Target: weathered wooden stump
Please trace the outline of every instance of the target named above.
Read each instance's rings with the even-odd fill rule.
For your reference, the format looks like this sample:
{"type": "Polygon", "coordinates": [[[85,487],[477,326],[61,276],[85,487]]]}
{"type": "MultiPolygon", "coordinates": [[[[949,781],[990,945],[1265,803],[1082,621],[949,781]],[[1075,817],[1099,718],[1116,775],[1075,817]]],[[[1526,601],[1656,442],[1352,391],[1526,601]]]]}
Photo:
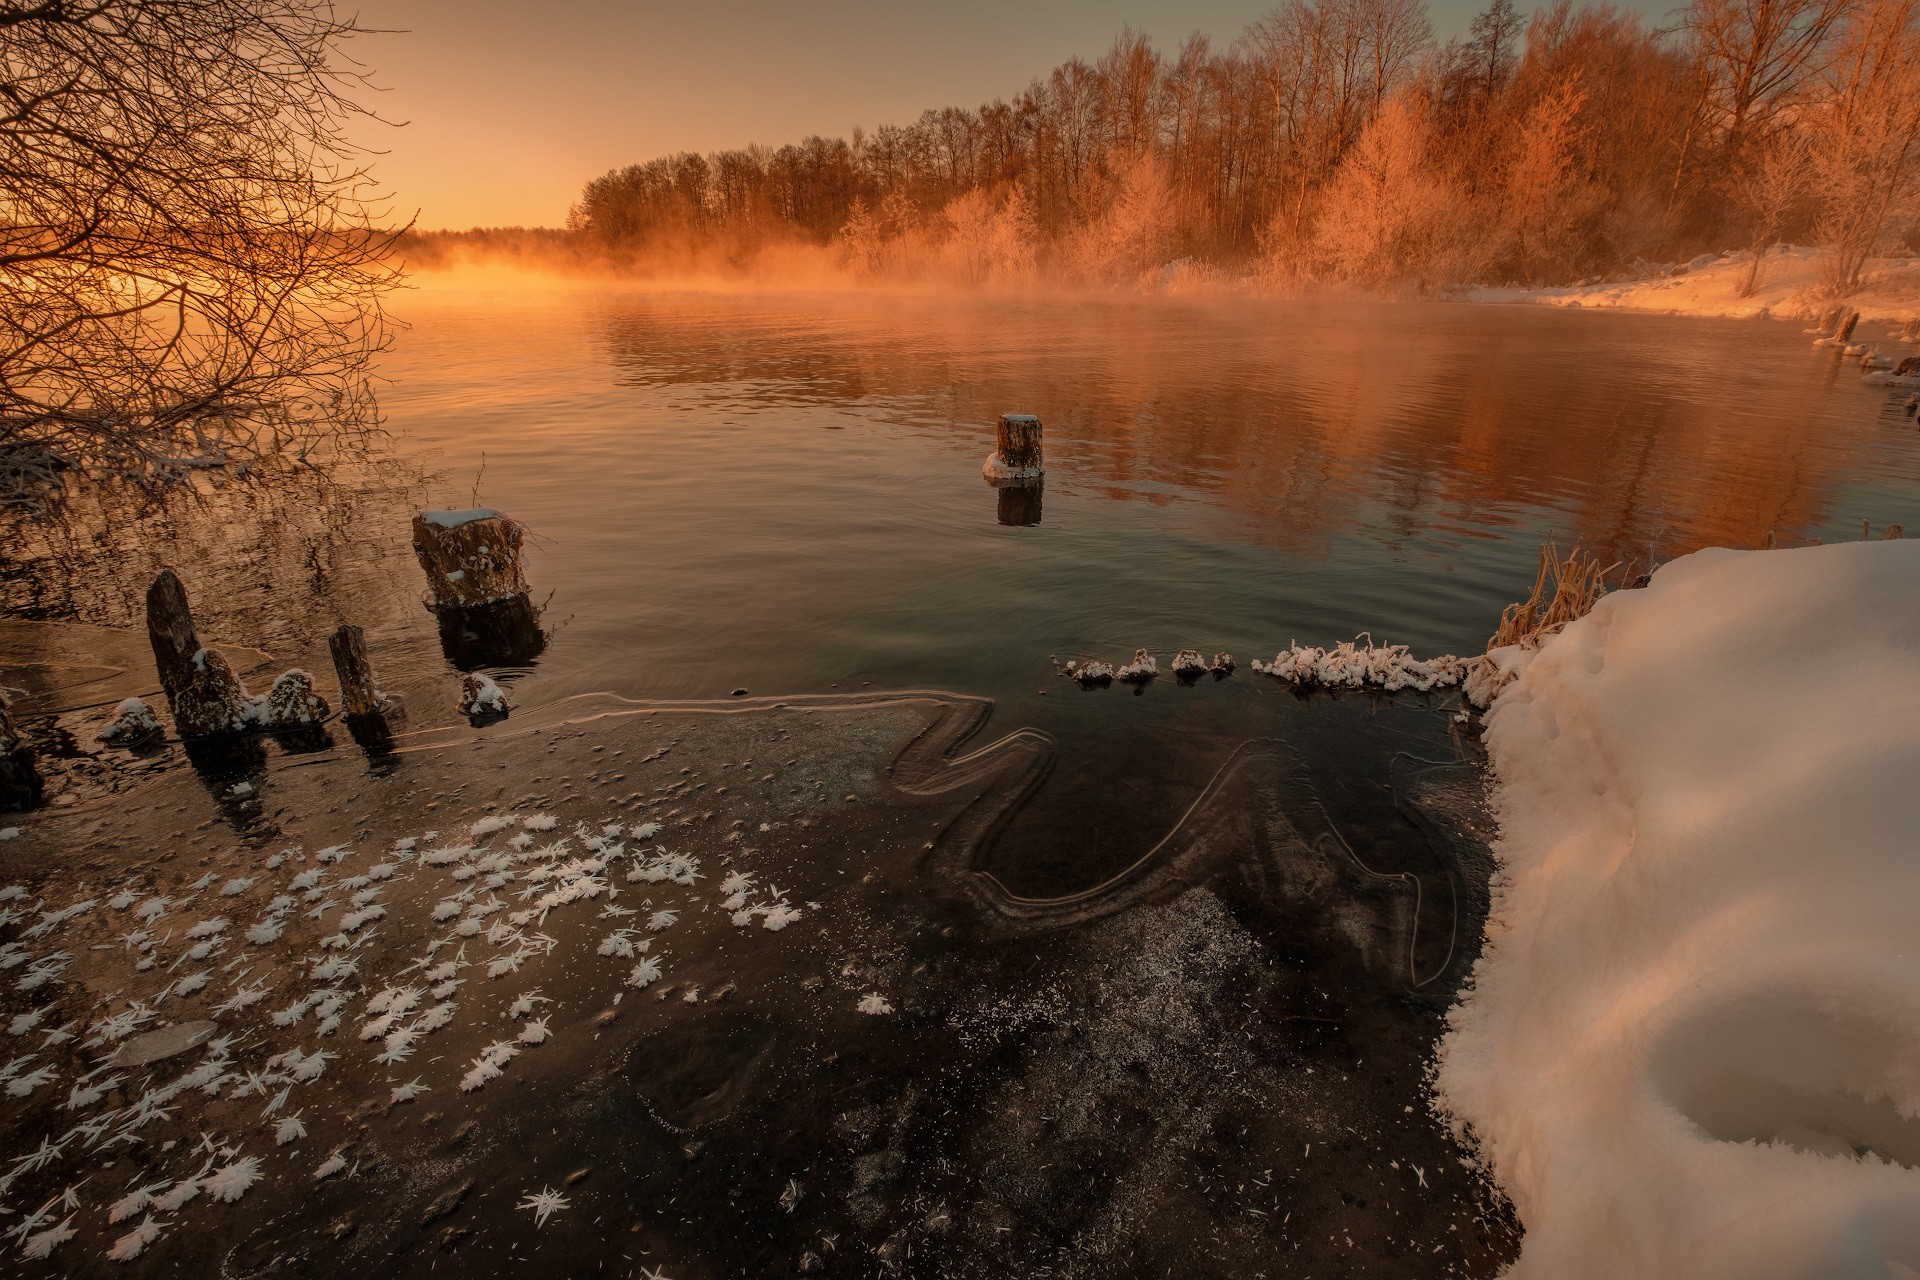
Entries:
{"type": "Polygon", "coordinates": [[[193,656],[189,677],[170,699],[177,732],[183,739],[210,735],[243,732],[253,727],[253,701],[226,659],[214,649],[200,649],[193,656]]]}
{"type": "Polygon", "coordinates": [[[97,735],[100,741],[112,746],[136,747],[162,737],[163,729],[158,719],[144,700],[138,697],[130,697],[118,704],[113,714],[97,735]]]}
{"type": "Polygon", "coordinates": [[[503,690],[489,676],[479,673],[469,673],[464,677],[459,709],[476,724],[482,724],[503,718],[510,713],[510,705],[503,690]]]}
{"type": "Polygon", "coordinates": [[[1023,414],[1003,414],[999,420],[996,451],[983,465],[983,473],[992,484],[1018,484],[1035,482],[1045,473],[1042,443],[1042,424],[1036,416],[1023,414]]]}
{"type": "Polygon", "coordinates": [[[200,648],[184,587],[172,569],[166,567],[156,576],[147,593],[146,614],[150,640],[162,689],[171,702],[178,690],[189,682],[192,672],[192,657],[200,648]]]}
{"type": "Polygon", "coordinates": [[[1817,332],[1825,336],[1831,336],[1837,333],[1839,324],[1844,311],[1843,307],[1836,306],[1823,314],[1818,324],[1817,332]]]}
{"type": "Polygon", "coordinates": [[[162,570],[147,592],[147,623],[158,674],[172,711],[177,732],[184,738],[245,730],[251,721],[251,700],[243,684],[223,657],[199,644],[184,586],[171,568],[162,570]]]}
{"type": "Polygon", "coordinates": [[[385,700],[376,688],[366,650],[363,630],[357,626],[343,625],[329,637],[329,648],[341,688],[343,716],[350,721],[383,715],[385,700]]]}
{"type": "Polygon", "coordinates": [[[1835,332],[1835,339],[1841,346],[1849,342],[1860,318],[1860,313],[1856,310],[1849,310],[1843,318],[1835,332]]]}
{"type": "Polygon", "coordinates": [[[267,694],[253,703],[252,718],[261,728],[273,731],[301,730],[315,728],[325,721],[330,711],[327,701],[315,691],[312,676],[304,670],[295,667],[277,677],[267,694]]]}
{"type": "Polygon", "coordinates": [[[1895,377],[1920,377],[1920,356],[1913,356],[1902,359],[1892,370],[1895,377]]]}
{"type": "Polygon", "coordinates": [[[436,608],[468,608],[497,602],[528,593],[520,561],[525,532],[519,524],[491,509],[479,508],[462,511],[427,511],[414,517],[412,527],[413,547],[427,576],[436,608]]]}
{"type": "Polygon", "coordinates": [[[539,611],[532,605],[519,560],[525,536],[522,526],[495,511],[483,508],[466,511],[428,511],[413,518],[413,547],[428,577],[444,653],[455,666],[465,671],[482,666],[525,665],[544,651],[546,636],[538,625],[539,611]]]}
{"type": "Polygon", "coordinates": [[[34,754],[12,721],[8,704],[4,697],[0,697],[0,811],[31,809],[41,802],[44,792],[44,783],[37,769],[34,754]]]}
{"type": "Polygon", "coordinates": [[[1920,343],[1920,317],[1908,321],[1903,328],[1901,335],[1901,341],[1908,343],[1920,343]]]}
{"type": "Polygon", "coordinates": [[[997,520],[1000,525],[1014,527],[1029,527],[1039,525],[1042,520],[1044,488],[1043,478],[1029,482],[997,485],[997,520]]]}

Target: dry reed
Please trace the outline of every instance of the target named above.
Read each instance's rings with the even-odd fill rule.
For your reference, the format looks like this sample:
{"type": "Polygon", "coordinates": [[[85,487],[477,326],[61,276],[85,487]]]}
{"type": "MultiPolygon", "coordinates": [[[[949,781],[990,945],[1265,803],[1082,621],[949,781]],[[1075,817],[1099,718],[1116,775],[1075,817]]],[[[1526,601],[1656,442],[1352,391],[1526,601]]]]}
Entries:
{"type": "Polygon", "coordinates": [[[1549,634],[1589,612],[1607,590],[1606,578],[1620,567],[1618,563],[1602,567],[1598,558],[1577,547],[1562,560],[1552,540],[1541,547],[1538,570],[1532,592],[1526,601],[1508,606],[1487,646],[1488,652],[1549,634]],[[1546,593],[1550,579],[1552,586],[1551,597],[1546,593]]]}

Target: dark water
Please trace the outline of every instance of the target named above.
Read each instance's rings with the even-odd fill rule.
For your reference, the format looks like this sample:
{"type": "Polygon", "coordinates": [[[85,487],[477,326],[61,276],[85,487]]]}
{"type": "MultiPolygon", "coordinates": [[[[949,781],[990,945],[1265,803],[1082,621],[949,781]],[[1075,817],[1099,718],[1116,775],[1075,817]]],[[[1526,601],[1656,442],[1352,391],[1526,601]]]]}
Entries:
{"type": "MultiPolygon", "coordinates": [[[[1504,604],[1526,591],[1544,537],[1638,565],[1703,546],[1859,536],[1860,519],[1920,528],[1920,437],[1895,393],[1866,387],[1790,324],[1467,305],[687,294],[548,286],[479,276],[428,279],[395,308],[411,325],[387,360],[385,402],[398,456],[436,474],[414,490],[397,464],[325,491],[214,500],[207,510],[66,548],[80,571],[16,566],[2,583],[10,611],[126,624],[158,563],[176,564],[216,638],[325,668],[323,635],[341,620],[364,624],[385,686],[407,692],[420,718],[445,718],[452,686],[406,545],[406,519],[419,503],[496,506],[532,529],[528,571],[554,635],[545,655],[513,682],[523,707],[593,690],[662,698],[927,687],[992,697],[995,732],[1033,725],[1060,741],[1054,774],[995,853],[995,872],[1022,894],[1068,893],[1124,867],[1158,839],[1240,741],[1277,735],[1319,756],[1342,748],[1317,736],[1328,717],[1247,669],[1291,640],[1326,644],[1364,632],[1426,652],[1478,652],[1504,604]],[[1222,683],[1085,693],[1051,675],[1050,656],[1123,659],[1142,646],[1167,659],[1182,646],[1234,653],[1240,674],[1222,683]],[[1035,412],[1045,421],[1048,474],[1038,525],[1008,528],[979,472],[998,413],[1035,412]]],[[[1428,758],[1449,755],[1444,718],[1405,700],[1368,705],[1371,735],[1428,758]]]]}

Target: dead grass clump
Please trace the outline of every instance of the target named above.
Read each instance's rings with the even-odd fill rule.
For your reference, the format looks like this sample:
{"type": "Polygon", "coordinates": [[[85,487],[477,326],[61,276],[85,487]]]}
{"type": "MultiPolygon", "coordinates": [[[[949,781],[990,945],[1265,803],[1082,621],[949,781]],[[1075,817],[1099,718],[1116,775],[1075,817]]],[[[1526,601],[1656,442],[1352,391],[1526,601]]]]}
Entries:
{"type": "Polygon", "coordinates": [[[1490,637],[1485,655],[1476,661],[1465,683],[1464,693],[1469,703],[1484,709],[1519,670],[1512,658],[1531,651],[1568,624],[1589,613],[1608,590],[1607,579],[1621,566],[1617,563],[1603,566],[1597,558],[1576,546],[1564,559],[1551,539],[1542,545],[1535,583],[1527,600],[1506,607],[1495,633],[1490,637]]]}
{"type": "Polygon", "coordinates": [[[1606,592],[1606,578],[1620,567],[1617,563],[1602,567],[1596,557],[1576,547],[1564,560],[1551,540],[1541,547],[1539,566],[1532,592],[1526,601],[1511,605],[1504,611],[1498,628],[1488,642],[1488,652],[1550,634],[1589,612],[1606,592]],[[1551,581],[1551,596],[1546,592],[1551,581]]]}

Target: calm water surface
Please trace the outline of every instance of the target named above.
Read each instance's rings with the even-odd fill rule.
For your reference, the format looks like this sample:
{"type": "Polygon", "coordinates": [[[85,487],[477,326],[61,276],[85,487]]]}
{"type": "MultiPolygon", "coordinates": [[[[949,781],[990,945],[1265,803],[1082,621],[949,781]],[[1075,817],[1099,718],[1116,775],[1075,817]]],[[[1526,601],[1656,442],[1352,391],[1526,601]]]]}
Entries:
{"type": "MultiPolygon", "coordinates": [[[[1292,639],[1325,644],[1363,632],[1425,652],[1477,652],[1503,605],[1525,591],[1543,537],[1639,563],[1708,545],[1858,536],[1861,518],[1920,528],[1920,437],[1891,394],[1811,350],[1798,325],[1478,306],[1063,298],[1003,300],[458,287],[434,280],[397,307],[412,326],[392,356],[386,405],[402,445],[443,469],[446,501],[478,499],[512,513],[538,535],[529,570],[559,628],[523,699],[599,690],[663,697],[931,686],[992,696],[999,728],[1036,725],[1061,739],[1060,763],[1036,812],[1003,842],[1004,873],[1036,891],[1068,889],[1143,852],[1239,740],[1269,734],[1312,744],[1325,708],[1299,702],[1246,668],[1292,639]],[[1233,652],[1241,673],[1227,683],[1087,693],[1051,677],[1049,659],[1183,648],[1233,652]],[[978,470],[1001,411],[1035,412],[1045,421],[1048,474],[1039,525],[1008,528],[978,470]]],[[[1376,729],[1431,755],[1445,750],[1441,717],[1378,707],[1376,729]]]]}
{"type": "MultiPolygon", "coordinates": [[[[1240,741],[1277,735],[1332,763],[1360,736],[1431,758],[1449,754],[1445,717],[1416,700],[1299,700],[1247,668],[1291,640],[1326,644],[1364,632],[1426,652],[1478,652],[1504,604],[1526,591],[1544,537],[1641,564],[1706,545],[1858,537],[1861,519],[1920,529],[1920,438],[1897,393],[1867,388],[1790,324],[1465,305],[1098,298],[968,299],[847,295],[671,293],[624,287],[537,286],[497,275],[427,277],[394,308],[410,324],[385,362],[385,405],[400,455],[434,472],[427,501],[501,508],[533,531],[528,570],[554,637],[535,668],[512,674],[523,707],[593,690],[668,698],[921,686],[993,697],[996,730],[1036,725],[1061,742],[1054,775],[995,855],[1010,886],[1036,894],[1078,889],[1145,852],[1240,741]],[[1053,677],[1049,659],[1188,647],[1239,659],[1233,680],[1085,693],[1053,677]],[[1039,524],[1010,528],[979,472],[1001,411],[1030,411],[1045,420],[1048,472],[1039,524]]],[[[329,499],[258,504],[148,532],[79,573],[13,575],[7,604],[22,613],[128,623],[156,563],[179,564],[215,636],[325,668],[323,637],[340,619],[366,625],[384,683],[441,716],[451,687],[405,541],[414,495],[334,510],[329,499]]]]}

